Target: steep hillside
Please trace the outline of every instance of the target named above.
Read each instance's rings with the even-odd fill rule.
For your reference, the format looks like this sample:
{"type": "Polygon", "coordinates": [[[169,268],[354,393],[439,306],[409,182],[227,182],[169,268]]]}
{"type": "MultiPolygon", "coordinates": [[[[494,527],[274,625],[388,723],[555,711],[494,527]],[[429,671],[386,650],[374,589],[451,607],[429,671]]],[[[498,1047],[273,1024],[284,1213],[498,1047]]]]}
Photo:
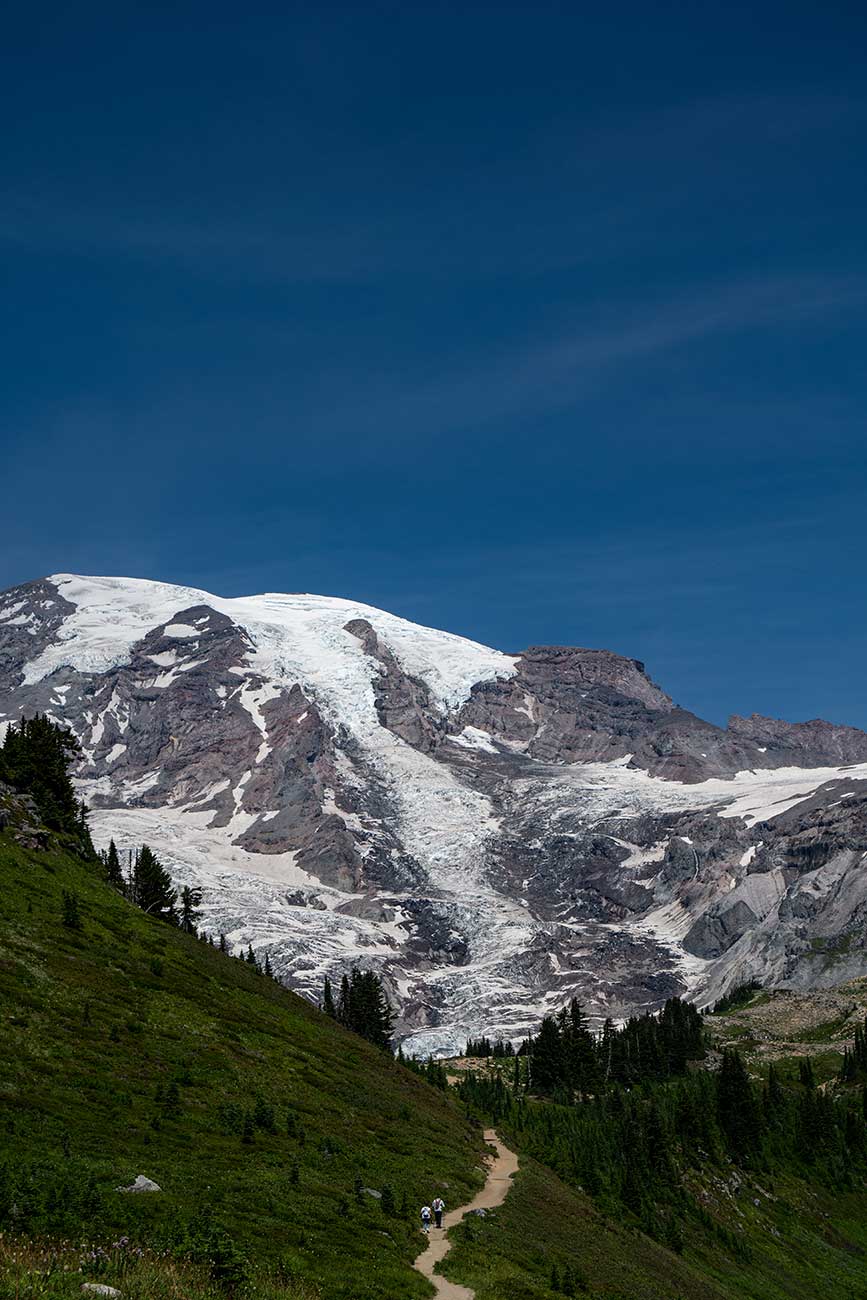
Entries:
{"type": "MultiPolygon", "coordinates": [[[[46,831],[31,800],[0,790],[0,1129],[0,1295],[73,1300],[84,1276],[122,1283],[125,1300],[216,1300],[228,1292],[262,1300],[405,1300],[431,1292],[410,1266],[422,1243],[415,1221],[418,1205],[439,1189],[451,1207],[469,1199],[481,1181],[482,1132],[455,1095],[437,1090],[247,964],[132,907],[102,880],[102,864],[75,855],[76,839],[46,831]],[[157,1182],[160,1192],[122,1192],[139,1174],[157,1182]]],[[[858,1173],[842,1197],[809,1173],[695,1168],[692,1191],[708,1197],[708,1229],[686,1214],[683,1240],[672,1250],[532,1157],[536,1138],[506,1105],[498,1116],[523,1156],[515,1187],[500,1210],[460,1228],[445,1271],[476,1290],[477,1300],[558,1300],[573,1283],[594,1300],[730,1300],[808,1297],[822,1276],[829,1300],[865,1283],[862,1178],[858,1173]]],[[[551,1160],[571,1169],[569,1141],[551,1160]]],[[[551,1107],[555,1128],[568,1113],[551,1107]]]]}
{"type": "MultiPolygon", "coordinates": [[[[481,1181],[482,1132],[455,1097],[439,1091],[246,964],[138,911],[101,881],[99,868],[57,848],[22,849],[20,820],[0,834],[0,1178],[0,1295],[73,1300],[83,1276],[122,1283],[127,1300],[215,1298],[240,1289],[261,1300],[407,1300],[430,1291],[409,1265],[423,1244],[415,1223],[418,1205],[439,1189],[452,1207],[470,1198],[481,1181]],[[160,1192],[133,1194],[117,1191],[141,1174],[159,1184],[160,1192]],[[81,929],[64,925],[64,893],[75,896],[81,929]],[[396,1209],[387,1214],[376,1195],[389,1187],[396,1209]]],[[[593,1274],[592,1296],[606,1300],[628,1293],[632,1300],[721,1300],[727,1293],[668,1250],[601,1217],[588,1199],[530,1160],[502,1210],[463,1232],[449,1272],[479,1287],[479,1300],[557,1299],[550,1287],[551,1262],[574,1262],[577,1275],[593,1274]]]]}
{"type": "Polygon", "coordinates": [[[278,1268],[283,1279],[302,1278],[327,1300],[384,1300],[429,1294],[425,1283],[408,1267],[418,1250],[416,1207],[439,1186],[452,1198],[467,1199],[480,1178],[481,1136],[444,1095],[253,968],[139,912],[101,882],[95,868],[56,850],[24,850],[6,833],[0,835],[0,1108],[3,1137],[0,1225],[32,1234],[107,1240],[123,1236],[175,1249],[192,1243],[200,1254],[217,1256],[231,1274],[236,1253],[260,1268],[278,1268]],[[141,1174],[159,1183],[160,1193],[133,1195],[116,1192],[141,1174]],[[81,930],[63,925],[64,890],[77,897],[81,930]],[[392,1189],[398,1213],[385,1215],[380,1200],[355,1188],[392,1189]]]}
{"type": "Polygon", "coordinates": [[[401,1012],[398,1029],[412,1051],[454,1051],[482,1029],[521,1037],[549,1009],[578,996],[594,1017],[621,1016],[687,992],[707,1002],[750,975],[775,986],[810,987],[867,971],[867,735],[853,728],[736,718],[722,730],[678,707],[635,660],[605,651],[555,646],[509,655],[348,600],[297,594],[226,599],[199,590],[143,580],[59,575],[0,594],[0,725],[42,710],[72,728],[83,747],[77,775],[99,846],[113,837],[124,852],[149,841],[180,883],[202,887],[207,924],[238,948],[253,944],[287,984],[313,996],[359,959],[381,971],[401,1012]]]}

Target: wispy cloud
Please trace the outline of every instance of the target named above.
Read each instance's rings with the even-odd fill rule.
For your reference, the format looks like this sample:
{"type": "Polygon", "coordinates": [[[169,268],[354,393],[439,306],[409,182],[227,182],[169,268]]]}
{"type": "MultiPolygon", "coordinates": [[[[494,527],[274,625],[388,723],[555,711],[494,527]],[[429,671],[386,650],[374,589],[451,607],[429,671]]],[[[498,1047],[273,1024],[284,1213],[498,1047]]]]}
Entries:
{"type": "Polygon", "coordinates": [[[584,325],[540,342],[535,338],[463,367],[442,370],[431,379],[407,383],[389,375],[377,380],[365,375],[343,385],[344,399],[338,394],[312,414],[317,430],[339,429],[373,433],[388,429],[421,436],[470,428],[531,412],[535,414],[570,406],[586,394],[617,379],[647,360],[688,348],[709,339],[737,333],[749,333],[832,320],[867,305],[867,279],[817,274],[765,277],[704,286],[688,294],[608,308],[599,321],[586,312],[584,325]]]}

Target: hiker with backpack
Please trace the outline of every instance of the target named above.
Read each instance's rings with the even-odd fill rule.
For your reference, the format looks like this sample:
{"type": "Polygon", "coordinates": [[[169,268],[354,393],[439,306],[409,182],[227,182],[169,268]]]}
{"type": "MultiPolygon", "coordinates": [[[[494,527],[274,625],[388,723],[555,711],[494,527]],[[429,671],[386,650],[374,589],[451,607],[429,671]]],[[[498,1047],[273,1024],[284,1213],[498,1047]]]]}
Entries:
{"type": "Polygon", "coordinates": [[[445,1208],[445,1204],[441,1197],[437,1196],[432,1203],[432,1207],[435,1218],[437,1228],[442,1228],[443,1215],[445,1208]]]}
{"type": "Polygon", "coordinates": [[[431,1209],[428,1205],[424,1205],[421,1210],[422,1230],[428,1234],[431,1224],[432,1213],[431,1209]]]}

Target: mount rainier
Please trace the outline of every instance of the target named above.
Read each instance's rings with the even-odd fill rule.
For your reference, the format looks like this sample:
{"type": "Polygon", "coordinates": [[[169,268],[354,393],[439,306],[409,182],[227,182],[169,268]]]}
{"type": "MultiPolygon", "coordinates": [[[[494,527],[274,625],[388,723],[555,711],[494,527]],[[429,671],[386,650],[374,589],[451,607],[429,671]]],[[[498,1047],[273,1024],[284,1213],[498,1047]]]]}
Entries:
{"type": "Polygon", "coordinates": [[[746,977],[786,987],[825,986],[867,972],[867,733],[819,721],[794,725],[756,716],[719,728],[676,706],[635,661],[603,650],[536,646],[512,656],[345,599],[275,594],[227,600],[199,590],[144,580],[57,575],[0,593],[0,726],[39,710],[73,729],[83,747],[77,777],[99,846],[114,838],[121,852],[147,841],[181,883],[202,887],[204,928],[226,933],[230,945],[266,950],[280,979],[312,997],[354,963],[380,970],[400,1010],[398,1029],[407,1051],[450,1052],[481,1031],[518,1038],[574,995],[596,1018],[656,1007],[675,992],[708,1001],[746,977]]]}

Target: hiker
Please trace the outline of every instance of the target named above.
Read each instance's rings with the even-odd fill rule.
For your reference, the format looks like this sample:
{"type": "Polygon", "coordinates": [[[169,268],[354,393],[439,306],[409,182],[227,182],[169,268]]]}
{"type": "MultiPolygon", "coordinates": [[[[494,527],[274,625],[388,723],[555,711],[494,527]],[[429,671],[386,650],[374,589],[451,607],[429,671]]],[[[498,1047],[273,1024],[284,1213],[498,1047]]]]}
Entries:
{"type": "Polygon", "coordinates": [[[438,1196],[432,1201],[432,1208],[434,1213],[436,1225],[437,1228],[442,1228],[442,1220],[445,1207],[443,1200],[438,1196]]]}
{"type": "Polygon", "coordinates": [[[432,1214],[430,1206],[424,1205],[421,1210],[422,1229],[425,1233],[429,1232],[432,1214]]]}

